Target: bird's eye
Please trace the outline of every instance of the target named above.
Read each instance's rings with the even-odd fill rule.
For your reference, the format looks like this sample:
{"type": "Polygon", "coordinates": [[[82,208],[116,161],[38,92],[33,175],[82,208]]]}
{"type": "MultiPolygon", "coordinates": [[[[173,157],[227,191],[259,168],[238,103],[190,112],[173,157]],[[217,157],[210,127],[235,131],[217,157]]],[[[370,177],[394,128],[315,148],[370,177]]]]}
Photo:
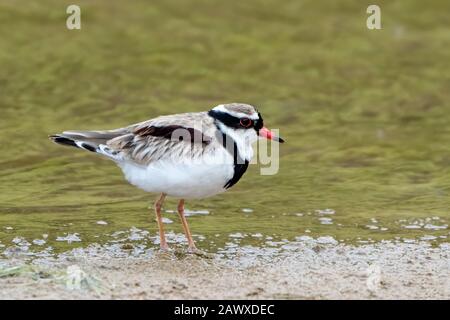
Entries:
{"type": "Polygon", "coordinates": [[[253,121],[251,119],[247,118],[244,118],[240,119],[240,125],[245,128],[248,128],[252,126],[253,125],[253,121]]]}

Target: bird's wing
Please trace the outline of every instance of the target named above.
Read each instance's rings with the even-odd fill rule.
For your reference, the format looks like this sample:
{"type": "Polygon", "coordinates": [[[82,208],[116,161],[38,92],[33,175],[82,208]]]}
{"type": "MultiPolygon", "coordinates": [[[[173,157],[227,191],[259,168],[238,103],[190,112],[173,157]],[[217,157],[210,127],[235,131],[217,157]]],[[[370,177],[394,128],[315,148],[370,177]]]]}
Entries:
{"type": "Polygon", "coordinates": [[[152,162],[162,159],[171,159],[176,160],[185,157],[196,157],[201,156],[206,149],[211,147],[211,143],[213,139],[215,127],[212,118],[208,116],[206,112],[199,113],[189,113],[163,116],[130,126],[126,129],[126,133],[111,139],[106,142],[106,147],[105,152],[114,154],[115,158],[130,160],[138,164],[147,165],[152,162]]]}

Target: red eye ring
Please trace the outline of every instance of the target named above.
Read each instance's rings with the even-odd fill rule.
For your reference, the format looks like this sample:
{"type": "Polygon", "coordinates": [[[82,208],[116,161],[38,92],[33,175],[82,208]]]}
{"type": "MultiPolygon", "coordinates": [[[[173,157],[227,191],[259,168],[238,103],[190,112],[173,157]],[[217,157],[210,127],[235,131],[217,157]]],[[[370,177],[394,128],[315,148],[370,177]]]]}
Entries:
{"type": "Polygon", "coordinates": [[[240,125],[245,128],[248,128],[252,126],[253,125],[253,121],[251,119],[247,118],[244,118],[240,119],[240,125]]]}

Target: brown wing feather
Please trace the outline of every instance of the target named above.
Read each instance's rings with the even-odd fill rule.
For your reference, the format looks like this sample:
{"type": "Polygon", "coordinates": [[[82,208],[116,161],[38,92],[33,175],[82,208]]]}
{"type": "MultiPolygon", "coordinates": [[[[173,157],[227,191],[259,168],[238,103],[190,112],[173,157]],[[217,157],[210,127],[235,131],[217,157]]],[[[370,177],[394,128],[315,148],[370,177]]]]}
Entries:
{"type": "Polygon", "coordinates": [[[153,126],[149,126],[141,127],[134,131],[133,133],[140,136],[145,137],[150,136],[157,137],[161,137],[177,141],[188,140],[192,143],[202,143],[207,144],[211,142],[211,138],[207,136],[201,131],[191,128],[178,125],[157,126],[153,126]]]}
{"type": "Polygon", "coordinates": [[[114,151],[120,153],[122,157],[144,165],[163,158],[167,158],[178,159],[184,156],[199,157],[208,149],[215,148],[211,145],[212,139],[211,135],[207,134],[208,129],[214,128],[213,121],[205,112],[201,113],[196,113],[180,114],[160,117],[128,127],[127,130],[128,133],[107,141],[107,146],[114,151]]]}

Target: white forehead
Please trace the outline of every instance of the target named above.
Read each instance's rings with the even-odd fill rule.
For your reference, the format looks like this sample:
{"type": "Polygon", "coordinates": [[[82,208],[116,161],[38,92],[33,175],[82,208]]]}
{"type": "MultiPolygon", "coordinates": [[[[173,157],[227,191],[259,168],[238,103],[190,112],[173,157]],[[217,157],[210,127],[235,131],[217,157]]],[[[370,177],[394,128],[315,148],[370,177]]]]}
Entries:
{"type": "Polygon", "coordinates": [[[258,120],[259,116],[254,107],[244,104],[229,104],[227,105],[221,104],[217,106],[212,109],[214,110],[226,113],[238,118],[248,118],[254,120],[258,120]],[[247,111],[251,111],[249,110],[254,110],[249,113],[247,111]],[[243,112],[244,109],[246,112],[243,112]]]}

